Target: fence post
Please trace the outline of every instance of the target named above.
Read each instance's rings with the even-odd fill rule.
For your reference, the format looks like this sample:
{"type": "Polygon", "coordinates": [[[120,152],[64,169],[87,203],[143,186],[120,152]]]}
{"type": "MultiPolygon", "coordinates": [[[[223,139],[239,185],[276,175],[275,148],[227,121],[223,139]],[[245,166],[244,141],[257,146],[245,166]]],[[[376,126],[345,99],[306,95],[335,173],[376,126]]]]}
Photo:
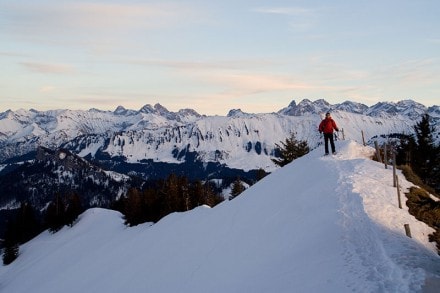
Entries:
{"type": "Polygon", "coordinates": [[[364,134],[364,133],[363,129],[361,132],[362,136],[363,146],[366,146],[364,134]]]}
{"type": "Polygon", "coordinates": [[[385,168],[386,170],[388,166],[386,165],[388,164],[387,159],[388,161],[387,154],[387,145],[385,142],[384,147],[384,160],[385,168]]]}
{"type": "Polygon", "coordinates": [[[382,163],[381,157],[380,155],[380,151],[377,141],[374,141],[374,143],[376,151],[376,157],[378,161],[378,162],[382,163]]]}
{"type": "Polygon", "coordinates": [[[400,209],[402,209],[401,196],[400,192],[400,188],[398,179],[397,174],[395,178],[397,190],[398,200],[398,204],[400,209]]]}
{"type": "Polygon", "coordinates": [[[411,238],[412,238],[409,224],[404,224],[405,231],[407,236],[411,238]]]}
{"type": "Polygon", "coordinates": [[[392,153],[393,158],[392,156],[393,164],[393,187],[396,187],[396,155],[394,151],[392,153]]]}
{"type": "Polygon", "coordinates": [[[343,127],[341,130],[342,134],[342,140],[345,140],[345,135],[343,127]]]}

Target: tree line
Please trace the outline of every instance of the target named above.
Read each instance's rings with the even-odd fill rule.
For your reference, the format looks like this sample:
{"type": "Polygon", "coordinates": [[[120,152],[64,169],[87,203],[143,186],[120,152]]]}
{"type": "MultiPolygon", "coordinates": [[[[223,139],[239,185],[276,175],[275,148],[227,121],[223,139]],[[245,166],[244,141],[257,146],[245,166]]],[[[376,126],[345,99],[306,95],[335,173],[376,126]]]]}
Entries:
{"type": "Polygon", "coordinates": [[[66,225],[72,226],[75,221],[83,211],[80,196],[76,193],[68,193],[62,196],[57,194],[42,214],[38,211],[27,201],[22,202],[18,210],[14,219],[8,221],[3,242],[3,263],[6,265],[14,261],[19,256],[19,245],[24,243],[30,240],[46,229],[53,233],[56,232],[66,225]]]}
{"type": "Polygon", "coordinates": [[[440,145],[436,145],[434,137],[435,134],[434,127],[431,123],[431,119],[429,115],[425,113],[420,121],[415,124],[414,129],[414,135],[404,135],[400,141],[400,145],[397,150],[396,160],[398,165],[408,165],[416,175],[428,186],[433,189],[436,193],[440,193],[440,145]]]}
{"type": "Polygon", "coordinates": [[[225,200],[215,189],[212,183],[208,182],[203,183],[200,179],[190,183],[186,176],[178,176],[175,174],[170,174],[166,179],[153,182],[142,190],[135,188],[130,188],[126,194],[114,202],[112,208],[121,212],[124,216],[126,225],[132,226],[147,222],[156,222],[165,216],[173,212],[180,212],[187,211],[199,206],[204,205],[212,207],[225,200]]]}

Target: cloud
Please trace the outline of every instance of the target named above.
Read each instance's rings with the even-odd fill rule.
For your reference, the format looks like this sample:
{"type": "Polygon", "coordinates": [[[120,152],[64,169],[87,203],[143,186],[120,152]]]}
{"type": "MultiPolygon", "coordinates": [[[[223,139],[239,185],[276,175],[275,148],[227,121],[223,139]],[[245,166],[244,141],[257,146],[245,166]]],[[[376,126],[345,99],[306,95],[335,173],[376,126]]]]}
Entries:
{"type": "Polygon", "coordinates": [[[270,7],[263,8],[265,7],[261,7],[259,8],[255,8],[254,11],[257,12],[267,14],[273,14],[288,15],[293,16],[306,15],[310,15],[313,11],[310,9],[298,7],[276,7],[268,8],[270,7]]]}
{"type": "Polygon", "coordinates": [[[317,22],[317,11],[314,9],[305,8],[301,7],[260,7],[252,10],[258,13],[273,15],[284,16],[289,18],[287,23],[290,29],[296,32],[302,32],[307,31],[315,27],[317,22]]]}
{"type": "Polygon", "coordinates": [[[75,72],[74,68],[72,66],[64,64],[52,64],[48,63],[26,62],[21,62],[20,64],[26,68],[27,69],[33,72],[47,74],[70,74],[75,72]]]}
{"type": "Polygon", "coordinates": [[[246,68],[260,68],[273,65],[282,64],[282,62],[267,59],[267,60],[259,58],[261,59],[247,59],[225,60],[203,61],[195,61],[175,60],[153,59],[131,60],[125,61],[125,63],[132,64],[147,66],[156,66],[165,67],[183,70],[210,70],[217,69],[236,70],[246,68]]]}
{"type": "Polygon", "coordinates": [[[25,5],[11,4],[3,8],[6,12],[6,20],[9,28],[24,34],[35,32],[46,34],[55,34],[68,31],[76,33],[85,33],[85,34],[106,32],[110,33],[134,29],[147,29],[175,24],[184,18],[188,18],[190,13],[189,9],[183,5],[170,3],[150,4],[123,4],[101,3],[70,2],[65,4],[41,3],[36,4],[32,3],[25,5]]]}
{"type": "Polygon", "coordinates": [[[212,73],[204,78],[211,83],[220,85],[226,88],[228,92],[239,95],[256,94],[254,93],[270,92],[292,90],[303,90],[311,87],[303,82],[296,81],[286,76],[281,75],[261,74],[239,73],[224,72],[226,73],[212,73]]]}

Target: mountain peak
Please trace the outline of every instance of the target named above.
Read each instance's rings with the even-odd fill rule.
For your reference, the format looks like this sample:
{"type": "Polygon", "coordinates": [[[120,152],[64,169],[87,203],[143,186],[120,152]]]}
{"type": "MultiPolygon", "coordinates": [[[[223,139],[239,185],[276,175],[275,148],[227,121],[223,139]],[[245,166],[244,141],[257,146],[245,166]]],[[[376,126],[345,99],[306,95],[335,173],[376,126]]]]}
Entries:
{"type": "Polygon", "coordinates": [[[244,112],[240,109],[232,109],[228,112],[227,117],[245,117],[251,115],[249,114],[244,112]]]}
{"type": "Polygon", "coordinates": [[[149,114],[154,113],[155,111],[155,109],[150,105],[152,104],[147,104],[143,106],[139,111],[140,113],[149,114]]]}
{"type": "Polygon", "coordinates": [[[313,102],[308,99],[303,99],[300,103],[296,104],[294,100],[290,103],[288,107],[282,109],[277,113],[290,116],[301,116],[311,114],[317,114],[328,111],[333,110],[333,106],[323,99],[319,99],[313,102]]]}
{"type": "Polygon", "coordinates": [[[156,103],[154,106],[154,108],[158,114],[162,115],[166,115],[170,113],[170,111],[159,103],[156,103]]]}

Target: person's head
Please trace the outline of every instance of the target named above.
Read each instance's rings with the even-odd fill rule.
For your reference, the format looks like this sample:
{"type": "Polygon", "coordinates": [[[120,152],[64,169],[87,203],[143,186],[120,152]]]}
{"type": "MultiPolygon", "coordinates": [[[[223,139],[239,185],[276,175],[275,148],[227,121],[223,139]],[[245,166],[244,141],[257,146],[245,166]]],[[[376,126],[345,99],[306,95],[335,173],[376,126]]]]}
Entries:
{"type": "Polygon", "coordinates": [[[331,116],[329,112],[327,112],[325,116],[327,118],[331,118],[331,116]]]}

